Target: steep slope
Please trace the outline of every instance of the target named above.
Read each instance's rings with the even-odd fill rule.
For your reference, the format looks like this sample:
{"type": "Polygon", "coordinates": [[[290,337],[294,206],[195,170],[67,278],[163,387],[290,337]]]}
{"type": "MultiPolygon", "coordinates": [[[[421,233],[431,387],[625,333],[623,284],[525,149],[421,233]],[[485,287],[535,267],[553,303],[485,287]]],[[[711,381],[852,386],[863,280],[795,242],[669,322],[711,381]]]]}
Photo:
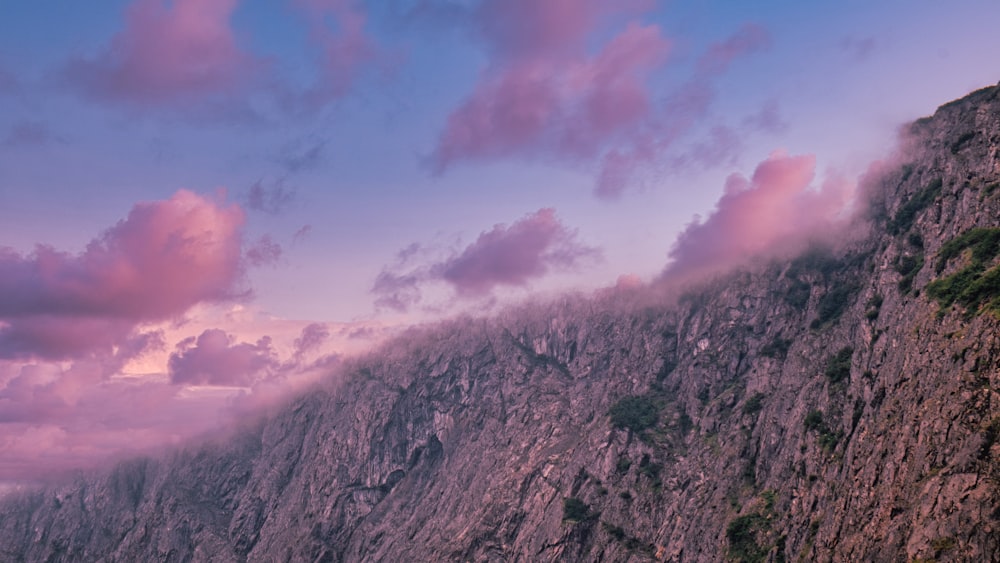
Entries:
{"type": "Polygon", "coordinates": [[[902,164],[883,174],[872,192],[871,229],[837,252],[816,247],[790,262],[764,264],[716,281],[668,306],[614,296],[527,307],[493,320],[460,319],[403,337],[352,367],[343,383],[316,391],[229,441],[189,449],[164,459],[131,461],[100,477],[7,499],[0,512],[0,560],[343,561],[627,561],[1000,560],[1000,269],[1000,87],[981,90],[914,124],[902,164]]]}

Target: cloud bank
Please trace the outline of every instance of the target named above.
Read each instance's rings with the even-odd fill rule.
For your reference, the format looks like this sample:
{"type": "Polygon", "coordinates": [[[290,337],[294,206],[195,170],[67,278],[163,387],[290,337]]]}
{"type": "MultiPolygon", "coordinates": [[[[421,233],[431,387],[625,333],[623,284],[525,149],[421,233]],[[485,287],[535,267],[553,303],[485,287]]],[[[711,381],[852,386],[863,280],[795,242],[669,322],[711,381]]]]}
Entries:
{"type": "Polygon", "coordinates": [[[757,166],[750,179],[736,173],[727,179],[724,193],[716,204],[715,210],[703,221],[697,218],[679,235],[669,254],[670,262],[664,272],[666,279],[687,279],[717,272],[742,264],[754,257],[785,255],[799,250],[812,241],[827,239],[848,223],[855,184],[837,176],[828,177],[818,189],[811,187],[815,174],[815,157],[811,155],[792,156],[777,151],[757,166]]]}
{"type": "Polygon", "coordinates": [[[281,250],[266,234],[251,245],[244,240],[245,212],[236,205],[181,189],[168,200],[137,203],[125,218],[96,237],[76,254],[40,245],[28,254],[0,247],[0,482],[37,479],[129,454],[141,453],[228,424],[237,415],[274,401],[320,375],[328,375],[338,362],[340,350],[362,348],[383,332],[364,324],[343,325],[335,338],[326,324],[279,320],[243,312],[248,293],[245,276],[247,267],[275,261],[281,250]],[[363,340],[347,336],[359,330],[368,330],[363,340]]]}

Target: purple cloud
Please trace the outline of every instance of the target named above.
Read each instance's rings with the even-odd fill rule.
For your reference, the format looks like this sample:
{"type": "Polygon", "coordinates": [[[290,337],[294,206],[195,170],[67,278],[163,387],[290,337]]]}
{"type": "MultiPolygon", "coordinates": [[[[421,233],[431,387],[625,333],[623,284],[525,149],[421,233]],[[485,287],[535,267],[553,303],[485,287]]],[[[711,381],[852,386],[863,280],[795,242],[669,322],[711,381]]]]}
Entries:
{"type": "Polygon", "coordinates": [[[164,320],[183,313],[196,304],[233,299],[241,292],[236,288],[243,278],[244,266],[241,255],[244,214],[238,206],[226,206],[181,189],[170,200],[137,204],[126,218],[89,243],[83,253],[76,256],[42,245],[26,256],[0,246],[0,358],[23,357],[66,358],[101,350],[108,351],[143,322],[164,320]]]}
{"type": "Polygon", "coordinates": [[[736,173],[728,178],[724,192],[711,215],[703,221],[695,219],[679,236],[669,254],[671,261],[664,274],[667,278],[684,279],[717,272],[743,263],[753,256],[770,256],[792,253],[817,238],[829,238],[844,221],[844,215],[853,194],[853,186],[839,178],[833,178],[824,183],[820,189],[810,189],[814,177],[815,157],[811,155],[794,156],[777,153],[758,165],[750,180],[736,173]]]}
{"type": "Polygon", "coordinates": [[[122,101],[143,106],[167,106],[237,93],[260,67],[261,63],[239,48],[229,22],[239,0],[175,0],[167,4],[160,0],[137,0],[126,9],[124,27],[97,58],[73,60],[65,69],[67,79],[85,95],[104,101],[122,101]]]}
{"type": "Polygon", "coordinates": [[[268,187],[263,181],[259,180],[252,185],[247,190],[241,197],[241,201],[247,209],[273,215],[281,213],[295,199],[296,193],[295,189],[286,187],[284,180],[273,181],[268,187]]]}
{"type": "Polygon", "coordinates": [[[171,382],[176,384],[237,386],[247,386],[277,364],[269,336],[263,337],[253,344],[247,343],[234,343],[232,337],[224,331],[217,329],[206,329],[200,336],[187,338],[178,344],[175,352],[171,354],[168,364],[171,382]]]}
{"type": "Polygon", "coordinates": [[[461,297],[484,297],[500,286],[523,286],[553,271],[570,269],[586,261],[599,258],[599,251],[578,242],[576,232],[563,225],[557,218],[553,209],[545,208],[521,218],[509,226],[500,224],[480,234],[476,241],[448,258],[413,264],[426,251],[416,243],[399,252],[395,264],[386,268],[378,275],[371,291],[376,297],[376,307],[405,311],[420,301],[424,284],[435,282],[445,282],[461,297]]]}

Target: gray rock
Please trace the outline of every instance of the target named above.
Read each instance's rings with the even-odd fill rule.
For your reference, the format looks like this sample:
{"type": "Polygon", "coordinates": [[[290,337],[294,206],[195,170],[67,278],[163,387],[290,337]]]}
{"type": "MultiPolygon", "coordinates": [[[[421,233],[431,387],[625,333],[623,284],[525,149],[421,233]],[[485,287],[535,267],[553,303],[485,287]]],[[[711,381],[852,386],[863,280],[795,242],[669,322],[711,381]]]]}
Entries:
{"type": "Polygon", "coordinates": [[[462,318],[407,334],[349,366],[343,379],[319,388],[228,440],[190,446],[164,458],[133,460],[104,475],[6,497],[0,510],[0,559],[14,561],[590,561],[819,561],[1000,561],[1000,339],[996,314],[944,307],[929,297],[928,284],[958,272],[970,258],[961,254],[937,267],[942,247],[971,228],[1000,226],[1000,88],[987,88],[943,107],[911,126],[902,164],[872,186],[871,228],[836,251],[813,249],[792,261],[764,263],[705,284],[671,304],[619,294],[525,306],[493,319],[462,318]]]}

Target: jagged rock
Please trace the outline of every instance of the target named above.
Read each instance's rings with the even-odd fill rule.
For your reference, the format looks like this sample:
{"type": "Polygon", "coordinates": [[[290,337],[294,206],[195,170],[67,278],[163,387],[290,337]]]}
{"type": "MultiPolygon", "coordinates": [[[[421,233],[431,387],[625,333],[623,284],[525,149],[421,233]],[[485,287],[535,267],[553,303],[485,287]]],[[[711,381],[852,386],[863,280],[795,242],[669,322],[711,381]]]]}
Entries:
{"type": "MultiPolygon", "coordinates": [[[[190,447],[166,457],[126,462],[103,476],[7,497],[0,510],[0,559],[15,561],[648,561],[818,561],[1000,561],[1000,324],[989,300],[1000,292],[942,308],[934,282],[961,272],[971,258],[968,250],[942,261],[941,248],[973,227],[1000,228],[1000,89],[987,87],[912,125],[901,165],[884,173],[872,191],[871,231],[836,252],[816,248],[791,261],[763,264],[712,282],[667,306],[613,295],[520,308],[495,319],[457,319],[430,329],[411,332],[351,366],[342,381],[314,391],[227,441],[190,447]]],[[[988,255],[981,273],[996,265],[996,257],[988,255]]]]}

